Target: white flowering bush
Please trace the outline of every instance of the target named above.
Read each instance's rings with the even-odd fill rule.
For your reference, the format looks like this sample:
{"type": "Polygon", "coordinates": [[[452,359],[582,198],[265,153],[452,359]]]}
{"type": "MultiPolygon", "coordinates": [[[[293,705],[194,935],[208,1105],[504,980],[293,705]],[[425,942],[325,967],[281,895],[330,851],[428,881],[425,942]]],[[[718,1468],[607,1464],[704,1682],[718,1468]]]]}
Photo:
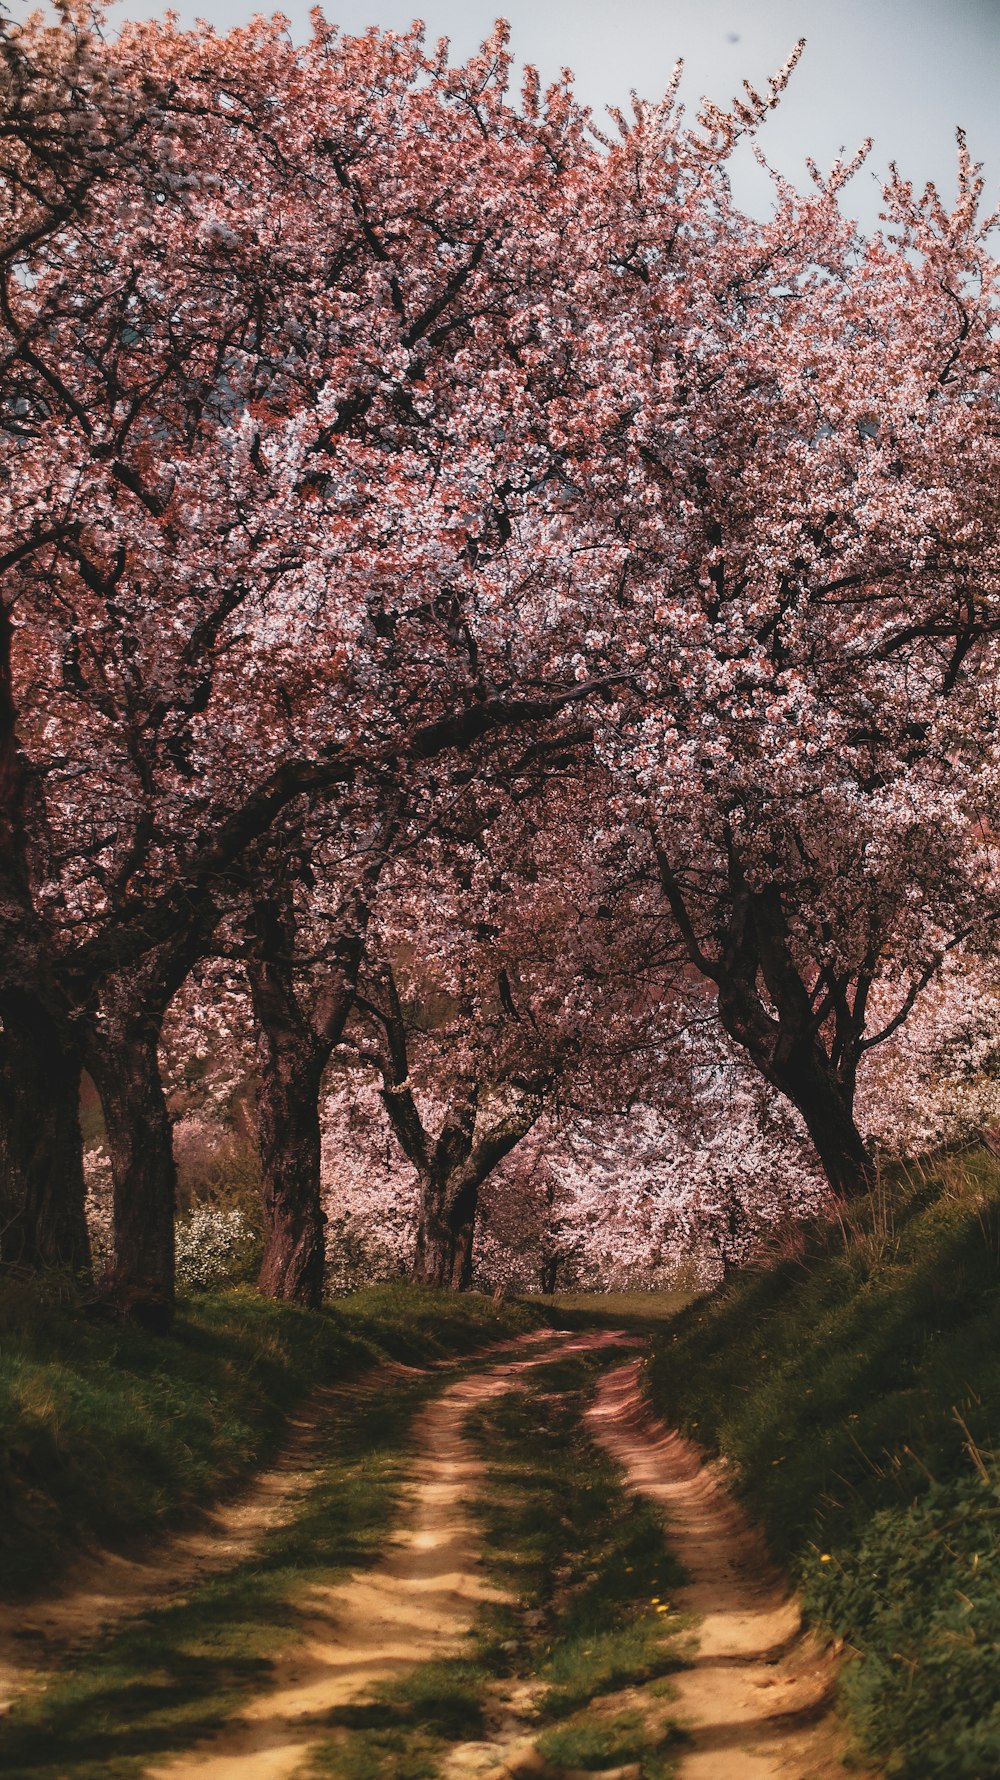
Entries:
{"type": "Polygon", "coordinates": [[[86,1193],[85,1208],[95,1278],[99,1279],[111,1265],[113,1246],[113,1197],[110,1159],[102,1145],[94,1145],[84,1151],[83,1164],[86,1193]]]}
{"type": "Polygon", "coordinates": [[[398,1153],[374,1082],[355,1071],[334,1076],[322,1109],[322,1154],[321,1177],[326,1229],[326,1290],[339,1295],[371,1285],[408,1276],[415,1246],[417,1204],[415,1175],[398,1153]]]}
{"type": "Polygon", "coordinates": [[[259,1237],[247,1216],[239,1209],[200,1205],[176,1225],[176,1273],[178,1290],[190,1292],[217,1288],[242,1282],[252,1276],[259,1258],[259,1237]]]}

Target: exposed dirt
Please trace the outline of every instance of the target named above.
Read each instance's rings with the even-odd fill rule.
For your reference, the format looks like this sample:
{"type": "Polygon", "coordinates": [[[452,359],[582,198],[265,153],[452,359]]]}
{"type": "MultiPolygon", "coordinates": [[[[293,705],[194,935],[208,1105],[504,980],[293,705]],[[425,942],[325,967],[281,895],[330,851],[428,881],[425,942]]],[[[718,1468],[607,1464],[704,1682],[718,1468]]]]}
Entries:
{"type": "MultiPolygon", "coordinates": [[[[387,1361],[342,1384],[317,1390],[288,1420],[286,1440],[272,1466],[257,1474],[246,1489],[205,1511],[194,1527],[144,1544],[139,1553],[123,1555],[101,1550],[80,1557],[62,1586],[52,1594],[24,1603],[0,1603],[0,1714],[16,1697],[95,1643],[118,1624],[184,1598],[198,1584],[247,1560],[271,1530],[287,1522],[314,1482],[317,1446],[327,1425],[344,1403],[399,1379],[416,1377],[423,1369],[387,1361]]],[[[518,1341],[503,1340],[482,1351],[480,1357],[529,1341],[550,1339],[551,1331],[539,1330],[518,1341]]],[[[465,1363],[462,1358],[435,1362],[433,1371],[465,1363]]]]}
{"type": "Polygon", "coordinates": [[[593,1435],[626,1470],[633,1488],[664,1506],[670,1543],[692,1580],[676,1596],[676,1605],[701,1616],[693,1667],[677,1675],[675,1714],[691,1735],[691,1745],[679,1757],[680,1780],[845,1780],[844,1737],[833,1710],[835,1663],[802,1629],[799,1608],[768,1559],[762,1542],[730,1495],[706,1465],[695,1446],[651,1416],[640,1389],[638,1361],[604,1374],[588,1416],[593,1435]]]}
{"type": "MultiPolygon", "coordinates": [[[[497,1346],[510,1356],[450,1385],[419,1416],[413,1429],[418,1448],[396,1532],[381,1563],[339,1585],[312,1588],[302,1603],[302,1639],[276,1661],[270,1684],[212,1739],[148,1772],[147,1780],[291,1780],[337,1707],[362,1699],[375,1685],[460,1651],[481,1603],[497,1595],[477,1570],[478,1533],[469,1511],[483,1472],[461,1430],[469,1410],[517,1385],[522,1373],[565,1354],[634,1341],[615,1333],[536,1332],[497,1346]],[[517,1351],[541,1343],[541,1351],[516,1358],[517,1351]]],[[[700,1617],[694,1665],[676,1677],[677,1700],[666,1708],[690,1730],[691,1742],[679,1759],[681,1780],[844,1780],[844,1738],[832,1709],[835,1664],[802,1630],[799,1610],[735,1502],[692,1444],[653,1418],[640,1392],[638,1360],[604,1375],[588,1415],[593,1435],[624,1467],[633,1488],[664,1506],[672,1545],[691,1578],[675,1603],[700,1617]]],[[[318,1394],[290,1421],[291,1436],[281,1457],[241,1496],[207,1513],[198,1529],[161,1542],[139,1559],[98,1554],[77,1566],[70,1585],[53,1598],[11,1611],[0,1631],[0,1710],[12,1696],[125,1619],[178,1599],[206,1578],[248,1559],[270,1529],[289,1519],[314,1479],[316,1448],[324,1426],[344,1400],[415,1371],[391,1364],[318,1394]]],[[[503,1698],[489,1743],[455,1748],[446,1767],[449,1780],[472,1774],[576,1780],[542,1760],[526,1735],[533,1693],[526,1683],[523,1699],[503,1698]]],[[[639,1770],[618,1770],[624,1780],[639,1770]]]]}
{"type": "Polygon", "coordinates": [[[75,1561],[66,1583],[56,1593],[25,1603],[4,1603],[0,1614],[0,1710],[46,1674],[82,1652],[119,1623],[178,1600],[205,1579],[236,1566],[252,1554],[269,1530],[286,1522],[312,1484],[315,1451],[322,1429],[343,1401],[395,1376],[413,1376],[413,1369],[393,1364],[377,1367],[351,1383],[316,1391],[289,1420],[287,1440],[273,1465],[257,1474],[247,1490],[206,1510],[195,1527],[145,1545],[137,1556],[98,1550],[75,1561]]]}
{"type": "Polygon", "coordinates": [[[461,1430],[471,1409],[514,1387],[522,1373],[558,1355],[604,1346],[617,1338],[609,1334],[579,1336],[544,1332],[545,1352],[528,1358],[512,1359],[450,1385],[420,1414],[414,1428],[419,1450],[388,1555],[374,1569],[335,1586],[313,1588],[303,1606],[311,1617],[304,1623],[302,1641],[276,1661],[270,1687],[246,1705],[218,1735],[186,1753],[148,1771],[148,1780],[287,1780],[303,1762],[308,1749],[323,1733],[327,1716],[338,1707],[362,1698],[374,1685],[406,1673],[419,1664],[458,1654],[482,1601],[499,1597],[476,1570],[479,1536],[469,1510],[483,1472],[461,1430]]]}

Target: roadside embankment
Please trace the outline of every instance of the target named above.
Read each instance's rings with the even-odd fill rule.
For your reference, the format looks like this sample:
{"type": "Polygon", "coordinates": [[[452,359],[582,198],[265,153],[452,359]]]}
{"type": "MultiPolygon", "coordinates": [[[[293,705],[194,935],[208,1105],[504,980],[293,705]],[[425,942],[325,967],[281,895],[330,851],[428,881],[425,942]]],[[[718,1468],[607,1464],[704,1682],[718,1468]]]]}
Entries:
{"type": "Polygon", "coordinates": [[[835,1227],[810,1239],[801,1253],[690,1306],[658,1336],[644,1385],[658,1414],[709,1451],[799,1586],[808,1617],[849,1650],[840,1685],[857,1743],[902,1780],[985,1780],[1000,1770],[1000,1389],[1000,1166],[984,1151],[897,1176],[835,1227]]]}

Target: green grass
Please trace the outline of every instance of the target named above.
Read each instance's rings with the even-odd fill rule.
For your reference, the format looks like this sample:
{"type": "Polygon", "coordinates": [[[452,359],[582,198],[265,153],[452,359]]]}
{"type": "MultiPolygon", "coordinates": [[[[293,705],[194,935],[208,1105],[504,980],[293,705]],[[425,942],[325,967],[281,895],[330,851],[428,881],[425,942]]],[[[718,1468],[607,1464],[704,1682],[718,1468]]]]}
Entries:
{"type": "Polygon", "coordinates": [[[440,1382],[417,1376],[348,1402],[329,1427],[318,1461],[316,1484],[290,1523],[271,1534],[251,1560],[197,1588],[189,1598],[122,1627],[67,1673],[51,1678],[44,1694],[25,1697],[0,1724],[0,1771],[10,1780],[132,1780],[148,1766],[215,1729],[247,1696],[266,1685],[271,1659],[300,1634],[300,1600],[310,1585],[335,1581],[339,1574],[371,1564],[379,1553],[404,1473],[408,1434],[415,1408],[440,1382]]]}
{"type": "Polygon", "coordinates": [[[690,1306],[658,1340],[646,1383],[659,1412],[729,1460],[732,1478],[778,1554],[799,1578],[808,1610],[858,1654],[845,1668],[843,1690],[860,1743],[903,1780],[988,1780],[1000,1771],[1000,1273],[1000,1167],[984,1152],[898,1179],[852,1213],[846,1231],[814,1237],[801,1258],[746,1278],[726,1292],[690,1306]]]}
{"type": "Polygon", "coordinates": [[[482,1738],[488,1731],[490,1710],[513,1684],[531,1680],[539,1690],[538,1717],[524,1728],[548,1759],[593,1770],[641,1757],[646,1780],[671,1780],[673,1747],[680,1739],[662,1691],[650,1692],[645,1710],[617,1711],[602,1700],[628,1684],[645,1684],[682,1666],[677,1639],[687,1624],[677,1613],[658,1613],[682,1577],[664,1542],[661,1519],[652,1508],[627,1495],[615,1468],[589,1440],[580,1419],[594,1371],[618,1359],[606,1353],[557,1361],[533,1371],[530,1386],[495,1400],[468,1420],[468,1429],[488,1467],[489,1492],[476,1507],[485,1537],[483,1563],[512,1599],[483,1609],[468,1656],[420,1667],[407,1680],[384,1687],[368,1705],[339,1710],[332,1718],[333,1735],[314,1753],[311,1772],[324,1780],[434,1780],[450,1744],[482,1738]]]}
{"type": "MultiPolygon", "coordinates": [[[[0,1723],[0,1770],[8,1780],[133,1780],[149,1765],[210,1732],[266,1682],[272,1658],[301,1635],[303,1601],[310,1587],[372,1564],[382,1547],[406,1470],[414,1411],[443,1385],[434,1372],[414,1372],[342,1401],[323,1427],[315,1455],[315,1483],[288,1523],[272,1532],[248,1561],[192,1590],[187,1598],[121,1626],[67,1672],[51,1677],[44,1693],[25,1696],[0,1723]]],[[[189,1425],[197,1395],[214,1379],[216,1409],[228,1395],[229,1419],[252,1413],[253,1377],[219,1379],[211,1364],[222,1354],[254,1367],[272,1395],[272,1430],[278,1432],[281,1389],[304,1388],[386,1356],[433,1360],[520,1332],[528,1318],[517,1309],[497,1313],[487,1300],[404,1290],[381,1290],[360,1295],[325,1313],[298,1312],[238,1294],[198,1301],[185,1311],[176,1335],[163,1342],[122,1331],[96,1331],[99,1344],[117,1338],[123,1396],[143,1430],[161,1397],[162,1379],[180,1356],[189,1425]],[[189,1342],[198,1363],[183,1360],[189,1342]]],[[[109,1349],[87,1341],[72,1363],[84,1381],[99,1375],[103,1390],[83,1397],[104,1413],[114,1386],[104,1376],[109,1349]]],[[[151,1447],[141,1440],[132,1459],[147,1464],[151,1447]]],[[[194,1417],[196,1436],[206,1425],[194,1417]]]]}
{"type": "Polygon", "coordinates": [[[603,1293],[567,1292],[544,1296],[534,1295],[521,1301],[546,1307],[561,1326],[568,1328],[607,1327],[621,1327],[645,1334],[657,1329],[665,1321],[671,1320],[691,1301],[693,1294],[685,1290],[668,1291],[603,1293]]]}
{"type": "Polygon", "coordinates": [[[240,1291],[182,1300],[173,1332],[167,1338],[88,1319],[72,1289],[52,1280],[31,1284],[0,1276],[0,1596],[34,1592],[53,1584],[79,1549],[101,1543],[117,1550],[181,1520],[219,1497],[268,1459],[278,1444],[288,1414],[314,1387],[352,1375],[387,1356],[417,1363],[474,1348],[542,1321],[542,1313],[518,1306],[495,1307],[481,1296],[439,1294],[406,1287],[372,1289],[315,1314],[240,1291]]]}

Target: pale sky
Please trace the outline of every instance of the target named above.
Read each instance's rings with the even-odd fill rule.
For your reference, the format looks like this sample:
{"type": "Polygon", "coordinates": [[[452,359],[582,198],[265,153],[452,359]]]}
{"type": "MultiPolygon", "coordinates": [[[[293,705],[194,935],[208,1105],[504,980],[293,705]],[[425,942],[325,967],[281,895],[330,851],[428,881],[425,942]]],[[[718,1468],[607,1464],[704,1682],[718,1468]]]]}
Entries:
{"type": "MultiPolygon", "coordinates": [[[[771,115],[761,140],[768,157],[790,176],[801,176],[806,154],[828,167],[842,146],[852,152],[868,134],[875,136],[875,154],[844,199],[867,226],[876,220],[877,192],[871,169],[882,170],[892,158],[919,184],[932,177],[947,195],[953,185],[955,126],[964,124],[974,156],[985,162],[992,207],[1000,202],[1000,0],[755,0],[535,0],[431,0],[422,10],[429,37],[450,36],[456,54],[468,54],[489,30],[497,11],[510,18],[514,55],[537,64],[545,80],[567,65],[576,73],[579,92],[601,118],[606,103],[626,104],[631,88],[650,99],[660,96],[676,58],[686,59],[683,93],[690,108],[702,93],[728,101],[746,78],[759,85],[781,64],[799,36],[807,37],[807,52],[777,113],[771,115]]],[[[404,29],[420,9],[418,0],[327,0],[327,17],[352,33],[373,25],[404,29]]],[[[201,15],[220,31],[263,8],[237,0],[174,0],[183,24],[201,15]]],[[[763,176],[749,159],[738,177],[741,199],[756,209],[767,199],[763,176]]],[[[150,0],[125,0],[111,10],[112,19],[153,16],[164,9],[150,0]]],[[[296,37],[308,34],[309,0],[284,5],[296,37]]]]}

